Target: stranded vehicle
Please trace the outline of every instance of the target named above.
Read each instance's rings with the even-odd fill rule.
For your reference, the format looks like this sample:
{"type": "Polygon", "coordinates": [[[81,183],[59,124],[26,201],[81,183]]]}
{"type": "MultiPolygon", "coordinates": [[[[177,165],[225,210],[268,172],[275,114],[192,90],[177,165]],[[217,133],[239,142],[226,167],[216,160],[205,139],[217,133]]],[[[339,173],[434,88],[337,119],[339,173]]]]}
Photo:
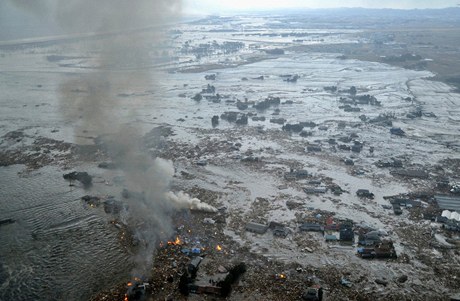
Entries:
{"type": "Polygon", "coordinates": [[[374,198],[374,194],[369,191],[370,190],[364,189],[358,189],[356,193],[358,197],[367,198],[373,199],[374,198]]]}

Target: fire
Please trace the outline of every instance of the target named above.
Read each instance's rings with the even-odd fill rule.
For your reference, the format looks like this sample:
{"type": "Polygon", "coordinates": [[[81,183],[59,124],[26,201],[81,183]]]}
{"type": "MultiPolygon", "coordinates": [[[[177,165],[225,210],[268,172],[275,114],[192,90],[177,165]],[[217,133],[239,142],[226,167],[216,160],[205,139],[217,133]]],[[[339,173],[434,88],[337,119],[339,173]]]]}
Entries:
{"type": "Polygon", "coordinates": [[[275,274],[275,279],[282,280],[288,279],[286,278],[288,277],[284,274],[275,274]]]}
{"type": "Polygon", "coordinates": [[[175,241],[168,241],[168,245],[178,245],[182,244],[182,242],[179,237],[176,237],[175,241]]]}
{"type": "Polygon", "coordinates": [[[125,293],[124,301],[130,301],[128,299],[128,295],[126,294],[125,293]]]}
{"type": "Polygon", "coordinates": [[[222,251],[222,247],[219,245],[217,245],[216,248],[217,251],[222,251]]]}

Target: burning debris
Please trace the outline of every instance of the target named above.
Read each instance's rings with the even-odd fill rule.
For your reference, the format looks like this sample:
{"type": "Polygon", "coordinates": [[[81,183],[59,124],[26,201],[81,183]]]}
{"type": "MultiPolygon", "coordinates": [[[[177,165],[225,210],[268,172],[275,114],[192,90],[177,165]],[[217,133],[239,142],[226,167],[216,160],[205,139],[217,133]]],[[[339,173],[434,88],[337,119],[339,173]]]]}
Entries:
{"type": "MultiPolygon", "coordinates": [[[[178,286],[183,293],[209,293],[227,296],[231,291],[242,294],[256,290],[268,300],[289,300],[300,299],[302,290],[311,285],[304,280],[311,275],[317,277],[328,290],[334,291],[339,298],[364,300],[378,297],[387,298],[390,293],[374,290],[374,280],[365,281],[366,273],[373,274],[374,270],[364,268],[368,262],[347,258],[355,252],[340,252],[353,248],[355,243],[354,224],[328,223],[326,219],[334,213],[325,214],[314,208],[334,208],[337,215],[358,219],[362,218],[393,225],[406,232],[408,226],[403,222],[407,212],[423,209],[404,206],[404,215],[400,203],[394,205],[394,214],[385,212],[381,208],[381,192],[393,174],[413,178],[412,182],[406,182],[409,187],[429,186],[429,176],[441,177],[445,173],[455,174],[456,170],[445,164],[444,168],[428,167],[426,173],[404,172],[374,174],[372,181],[362,181],[364,170],[369,175],[373,172],[369,157],[383,155],[376,165],[380,167],[399,168],[404,164],[410,167],[409,156],[404,156],[404,161],[385,161],[385,154],[396,152],[408,143],[407,137],[400,128],[392,128],[390,132],[401,137],[393,137],[391,149],[381,140],[375,141],[375,155],[373,146],[369,148],[369,155],[365,151],[374,137],[383,133],[389,135],[388,128],[372,127],[373,119],[364,125],[354,117],[354,121],[331,120],[320,124],[302,122],[285,115],[303,102],[288,100],[282,103],[279,97],[270,97],[261,102],[236,102],[237,109],[246,112],[225,112],[221,118],[240,124],[247,124],[250,116],[255,121],[263,121],[266,117],[271,123],[286,124],[286,118],[292,118],[284,127],[278,126],[278,131],[271,128],[238,127],[227,129],[227,122],[209,132],[205,127],[194,130],[184,126],[184,131],[193,131],[201,141],[198,145],[166,140],[166,134],[146,142],[148,135],[141,137],[135,122],[120,123],[113,108],[125,101],[153,93],[133,90],[131,81],[152,86],[149,73],[143,71],[151,68],[151,53],[160,51],[151,48],[151,40],[146,44],[136,36],[113,33],[108,38],[104,35],[100,44],[101,52],[94,49],[83,49],[89,53],[101,53],[93,59],[95,65],[90,68],[81,68],[82,72],[64,79],[59,91],[66,107],[68,99],[74,103],[67,112],[75,123],[76,139],[88,139],[82,136],[103,136],[107,138],[102,144],[107,153],[106,162],[99,167],[112,170],[97,170],[109,174],[118,172],[126,179],[121,201],[111,198],[84,196],[83,201],[91,208],[103,207],[119,234],[121,245],[128,248],[137,264],[132,274],[137,270],[148,273],[153,260],[152,281],[150,286],[141,281],[131,282],[126,293],[126,284],[123,285],[123,296],[131,300],[144,298],[147,287],[163,297],[176,296],[178,286]],[[366,190],[344,194],[339,201],[334,194],[332,179],[324,181],[322,174],[320,183],[307,182],[312,173],[341,174],[337,179],[341,185],[354,192],[357,185],[366,185],[373,193],[366,190]],[[170,191],[174,169],[173,162],[159,158],[161,153],[166,158],[174,158],[179,168],[191,170],[180,179],[194,184],[173,183],[191,194],[170,191]],[[211,187],[225,196],[220,199],[207,199],[185,188],[207,180],[201,187],[211,187]],[[280,177],[287,166],[294,162],[296,167],[307,166],[309,172],[294,169],[284,175],[283,185],[284,193],[278,193],[269,188],[279,186],[279,182],[270,183],[271,175],[280,177]],[[276,227],[266,234],[268,225],[247,223],[252,220],[258,222],[267,221],[271,211],[289,226],[276,227]],[[246,202],[265,194],[274,196],[272,200],[259,207],[247,208],[246,202]],[[210,213],[217,213],[216,206],[228,206],[229,228],[214,215],[210,218],[210,213]],[[174,233],[175,226],[173,217],[176,210],[188,212],[179,221],[184,229],[174,233]],[[223,142],[213,144],[207,139],[208,133],[225,138],[223,142]],[[343,165],[336,169],[333,163],[351,155],[344,172],[343,165]],[[241,162],[247,162],[255,164],[242,164],[227,174],[226,168],[240,163],[233,158],[244,158],[241,162]],[[287,230],[299,220],[304,224],[297,228],[306,232],[296,233],[287,230]],[[342,272],[334,266],[347,267],[353,266],[353,271],[342,272]],[[235,285],[243,273],[252,276],[243,278],[244,285],[235,285]],[[205,278],[217,272],[226,279],[205,278]],[[360,131],[360,139],[369,139],[365,142],[356,141],[358,136],[350,131],[360,131]],[[253,115],[268,113],[273,110],[274,118],[253,115]],[[301,192],[304,185],[313,185],[303,188],[307,195],[299,197],[295,191],[301,192]],[[214,182],[220,168],[225,177],[214,182]],[[348,282],[339,280],[350,278],[356,286],[349,287],[348,282]],[[302,136],[302,140],[288,139],[287,135],[302,136]],[[304,148],[307,144],[309,159],[305,161],[304,148]],[[301,217],[305,212],[311,213],[308,220],[301,217]],[[241,265],[234,266],[235,262],[246,262],[249,266],[241,265]],[[324,242],[324,238],[335,241],[329,245],[324,242]],[[265,186],[258,187],[259,181],[268,182],[265,186]],[[284,214],[285,204],[292,214],[284,214]],[[231,153],[233,162],[224,160],[231,153]],[[266,241],[272,234],[278,237],[266,241]],[[260,234],[245,233],[244,229],[260,234]],[[84,70],[97,70],[87,74],[84,70]],[[303,131],[306,126],[313,131],[303,131]],[[298,242],[298,249],[291,241],[298,242]],[[282,104],[283,112],[277,109],[282,104]],[[166,242],[171,236],[176,238],[166,242]],[[344,156],[345,151],[352,152],[344,156]],[[343,153],[339,157],[334,153],[343,153]],[[261,258],[261,254],[270,258],[261,258]],[[295,214],[296,218],[288,221],[295,214]],[[344,144],[337,144],[336,140],[344,144]],[[340,242],[336,242],[338,235],[340,242]]],[[[364,258],[396,258],[395,247],[371,231],[367,231],[359,241],[358,255],[364,258]]],[[[111,20],[110,14],[103,14],[107,18],[89,18],[92,24],[86,25],[92,29],[93,22],[102,22],[100,29],[109,31],[118,30],[123,21],[128,20],[138,26],[136,11],[145,11],[129,4],[126,8],[129,18],[123,13],[113,15],[123,20],[111,20]]],[[[400,247],[410,254],[410,260],[426,260],[420,254],[436,251],[422,235],[420,239],[409,236],[400,247]]],[[[336,86],[324,89],[335,94],[341,103],[351,101],[361,104],[381,105],[372,94],[356,96],[357,89],[339,90],[336,86]],[[350,93],[344,99],[340,93],[350,93]]],[[[207,99],[213,102],[214,109],[218,110],[221,100],[233,101],[224,95],[217,94],[214,86],[208,85],[206,89],[196,96],[196,100],[207,99]]],[[[161,12],[161,18],[169,19],[168,9],[161,9],[178,3],[174,1],[150,1],[160,7],[143,6],[161,12]]],[[[87,174],[74,172],[63,177],[71,181],[77,180],[89,187],[91,183],[87,174]]],[[[222,69],[222,76],[210,76],[205,79],[215,80],[220,92],[225,89],[225,83],[219,81],[221,77],[230,82],[230,76],[222,69]]],[[[412,288],[411,279],[407,280],[410,298],[427,288],[417,284],[412,288]]],[[[208,124],[210,117],[213,126],[217,126],[221,112],[212,111],[207,118],[201,116],[208,124]]],[[[417,132],[410,123],[403,121],[410,134],[411,142],[417,143],[417,132]]],[[[455,268],[457,250],[445,251],[439,257],[448,255],[455,268]]],[[[71,0],[69,7],[80,11],[82,2],[86,4],[87,0],[71,0]]],[[[435,264],[426,263],[427,270],[448,276],[435,264]]],[[[323,106],[328,105],[329,101],[323,101],[324,94],[315,96],[316,90],[304,90],[313,96],[311,102],[318,96],[323,106]]],[[[351,115],[360,110],[353,103],[342,108],[351,115]]],[[[454,287],[445,285],[441,282],[449,283],[448,277],[440,277],[442,290],[454,287]]],[[[260,77],[270,82],[274,78],[267,67],[267,73],[260,77]]],[[[379,123],[391,127],[391,121],[386,117],[381,117],[379,123]]],[[[290,82],[303,79],[303,75],[289,75],[290,82]]],[[[11,139],[25,140],[28,136],[16,133],[11,139]]],[[[433,230],[431,225],[425,228],[434,231],[441,231],[450,224],[445,224],[433,230]]],[[[64,16],[60,15],[61,22],[65,22],[66,17],[74,14],[70,9],[64,16]]],[[[289,95],[292,91],[286,91],[287,98],[300,99],[297,95],[289,95]]],[[[453,234],[449,238],[449,243],[459,241],[453,234]]],[[[314,299],[320,299],[317,288],[313,293],[314,299]]],[[[389,281],[383,285],[390,287],[394,284],[389,281]]],[[[419,223],[413,232],[425,225],[419,223]]],[[[214,17],[206,20],[211,25],[214,17]]],[[[374,90],[373,84],[368,84],[369,89],[374,90]]],[[[417,157],[413,162],[423,162],[417,157]]],[[[417,153],[418,144],[412,149],[417,153]]],[[[182,95],[194,95],[188,91],[182,95]]],[[[424,268],[418,272],[427,274],[424,268]]],[[[458,193],[460,188],[449,192],[458,193]]],[[[395,89],[399,85],[388,85],[395,89]]],[[[340,119],[347,120],[341,113],[340,119]]],[[[63,5],[56,12],[62,12],[63,5]]],[[[388,267],[381,267],[388,273],[388,267]]],[[[418,261],[414,268],[421,266],[418,261]]],[[[239,298],[250,299],[247,295],[239,298]]],[[[201,102],[200,109],[206,105],[201,102]]],[[[446,194],[450,189],[444,187],[446,194]]],[[[455,148],[455,143],[448,143],[455,148]]],[[[212,29],[207,34],[212,35],[212,29]]]]}
{"type": "Polygon", "coordinates": [[[287,275],[285,274],[275,274],[274,277],[276,280],[285,280],[287,279],[287,275]]]}
{"type": "Polygon", "coordinates": [[[133,279],[134,280],[127,283],[127,290],[124,297],[123,301],[147,301],[151,292],[150,284],[148,282],[142,281],[140,278],[136,277],[133,279]]]}
{"type": "Polygon", "coordinates": [[[88,205],[92,208],[95,208],[100,206],[101,202],[101,198],[96,196],[84,195],[81,199],[88,205]]]}
{"type": "MultiPolygon", "coordinates": [[[[118,230],[118,240],[123,249],[128,253],[131,254],[135,251],[136,251],[135,247],[139,246],[140,242],[139,238],[136,236],[135,229],[133,229],[126,224],[118,220],[113,220],[109,222],[118,230]]],[[[148,243],[145,241],[143,241],[143,245],[144,244],[148,243]]]]}
{"type": "Polygon", "coordinates": [[[175,240],[173,241],[168,241],[167,244],[170,245],[181,245],[182,243],[182,242],[178,236],[177,236],[175,240]]]}

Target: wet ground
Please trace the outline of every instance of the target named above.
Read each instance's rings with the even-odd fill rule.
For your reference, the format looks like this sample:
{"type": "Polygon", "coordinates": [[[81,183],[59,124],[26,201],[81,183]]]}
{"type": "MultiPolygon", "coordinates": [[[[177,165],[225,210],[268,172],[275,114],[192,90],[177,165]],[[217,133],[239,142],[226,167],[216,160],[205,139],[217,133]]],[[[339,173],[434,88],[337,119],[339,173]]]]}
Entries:
{"type": "MultiPolygon", "coordinates": [[[[429,221],[412,218],[412,209],[405,209],[399,217],[381,206],[391,204],[383,196],[420,192],[437,193],[436,180],[458,181],[460,95],[446,84],[428,80],[432,72],[410,70],[379,63],[339,58],[340,54],[287,51],[283,54],[268,53],[263,50],[292,46],[294,37],[282,34],[303,31],[305,43],[358,43],[357,30],[345,30],[271,27],[270,33],[279,31],[279,37],[264,36],[269,19],[236,18],[224,23],[217,19],[179,27],[169,53],[173,58],[161,63],[156,60],[147,66],[149,76],[139,76],[136,71],[117,66],[112,71],[107,84],[100,87],[109,101],[103,101],[98,109],[113,120],[102,126],[87,118],[86,108],[77,100],[87,98],[92,92],[83,79],[106,72],[99,64],[95,53],[80,53],[79,42],[33,48],[2,50],[0,80],[1,189],[2,193],[0,219],[13,218],[16,223],[0,226],[1,244],[0,300],[86,300],[97,292],[127,281],[132,271],[131,257],[118,238],[119,230],[110,223],[111,218],[99,208],[90,208],[80,199],[84,194],[120,196],[122,171],[97,168],[98,163],[110,159],[110,153],[96,144],[98,137],[116,133],[124,124],[135,127],[144,140],[149,154],[172,160],[175,169],[171,190],[186,191],[217,208],[226,207],[225,223],[218,226],[203,224],[203,217],[216,218],[215,214],[176,215],[172,225],[177,229],[185,224],[194,235],[178,232],[189,239],[188,248],[198,239],[208,251],[208,267],[202,279],[214,274],[218,266],[243,261],[248,265],[248,272],[229,300],[278,300],[287,294],[294,301],[311,282],[304,279],[315,275],[328,292],[328,300],[363,299],[399,300],[403,297],[416,300],[440,300],[459,289],[456,277],[460,277],[458,250],[432,247],[432,231],[456,238],[429,221]],[[322,234],[298,232],[300,222],[317,218],[317,214],[352,220],[356,226],[366,225],[385,230],[401,256],[411,260],[366,261],[356,256],[356,246],[326,243],[322,234]],[[270,231],[260,236],[246,232],[245,225],[251,221],[262,223],[280,222],[291,230],[286,238],[274,237],[270,231]],[[424,170],[428,178],[405,178],[393,174],[394,168],[379,168],[374,163],[391,158],[400,159],[406,169],[424,170]],[[233,52],[216,47],[205,55],[182,51],[187,40],[190,49],[204,43],[242,42],[245,46],[233,52]],[[79,185],[70,187],[61,175],[72,170],[89,171],[96,183],[88,191],[79,185]],[[360,111],[347,112],[341,107],[354,96],[348,90],[354,86],[358,96],[367,94],[376,98],[381,105],[351,104],[360,111]],[[304,127],[305,135],[282,130],[282,124],[271,122],[273,118],[284,118],[283,124],[313,122],[314,126],[304,127]],[[283,177],[291,168],[308,170],[308,178],[289,182],[283,177]],[[329,190],[324,194],[306,194],[303,190],[313,179],[329,190]],[[220,117],[227,112],[237,112],[237,117],[248,116],[248,125],[226,121],[220,117]],[[281,103],[262,110],[252,106],[269,97],[279,97],[281,103]],[[373,200],[358,198],[357,189],[369,189],[375,196],[373,200]],[[209,84],[216,88],[213,93],[204,93],[201,101],[192,100],[209,84]],[[291,276],[281,285],[272,278],[275,273],[286,273],[291,276]],[[364,146],[360,152],[340,149],[339,145],[351,146],[357,143],[364,146]],[[352,289],[337,284],[342,276],[355,283],[352,289]],[[171,129],[158,136],[148,133],[158,126],[171,129]],[[390,134],[390,127],[399,127],[405,131],[404,137],[390,134]],[[369,122],[380,115],[393,124],[369,122]],[[259,269],[267,274],[259,282],[254,280],[259,269]],[[410,278],[405,284],[396,281],[402,274],[410,278]],[[313,144],[322,148],[319,152],[306,151],[313,144]],[[336,196],[331,188],[339,186],[344,193],[336,196]],[[227,255],[215,251],[216,244],[222,245],[227,255]],[[212,126],[211,117],[220,116],[218,126],[212,126]],[[383,278],[388,282],[385,287],[374,281],[383,278]],[[218,31],[227,25],[237,32],[218,31]],[[252,25],[253,35],[241,34],[252,25]],[[420,108],[421,116],[407,116],[420,108]],[[344,159],[352,159],[354,166],[344,164],[344,159]],[[247,104],[247,108],[239,109],[236,102],[247,104]],[[299,76],[295,82],[285,81],[295,75],[299,76]],[[215,80],[206,80],[205,75],[215,75],[215,80]],[[337,86],[335,92],[323,88],[337,86]],[[254,292],[256,285],[265,288],[254,292]],[[64,53],[65,57],[49,57],[64,53]]],[[[178,258],[178,249],[160,251],[151,276],[158,299],[171,295],[181,298],[175,289],[181,264],[187,264],[187,258],[178,258]],[[164,274],[173,274],[172,285],[165,285],[164,274]]],[[[431,199],[413,197],[429,207],[431,199]]]]}

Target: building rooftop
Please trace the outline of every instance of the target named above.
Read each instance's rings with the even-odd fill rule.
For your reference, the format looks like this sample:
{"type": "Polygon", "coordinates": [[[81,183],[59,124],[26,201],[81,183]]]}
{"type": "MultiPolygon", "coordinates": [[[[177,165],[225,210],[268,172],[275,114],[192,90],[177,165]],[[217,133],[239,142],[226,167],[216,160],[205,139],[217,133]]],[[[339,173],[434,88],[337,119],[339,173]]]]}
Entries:
{"type": "Polygon", "coordinates": [[[460,197],[446,196],[441,195],[437,195],[436,194],[435,199],[440,209],[447,210],[457,211],[460,212],[460,197]]]}
{"type": "Polygon", "coordinates": [[[268,228],[268,226],[266,225],[253,222],[248,222],[250,223],[246,224],[246,230],[262,234],[266,232],[268,228]]]}

